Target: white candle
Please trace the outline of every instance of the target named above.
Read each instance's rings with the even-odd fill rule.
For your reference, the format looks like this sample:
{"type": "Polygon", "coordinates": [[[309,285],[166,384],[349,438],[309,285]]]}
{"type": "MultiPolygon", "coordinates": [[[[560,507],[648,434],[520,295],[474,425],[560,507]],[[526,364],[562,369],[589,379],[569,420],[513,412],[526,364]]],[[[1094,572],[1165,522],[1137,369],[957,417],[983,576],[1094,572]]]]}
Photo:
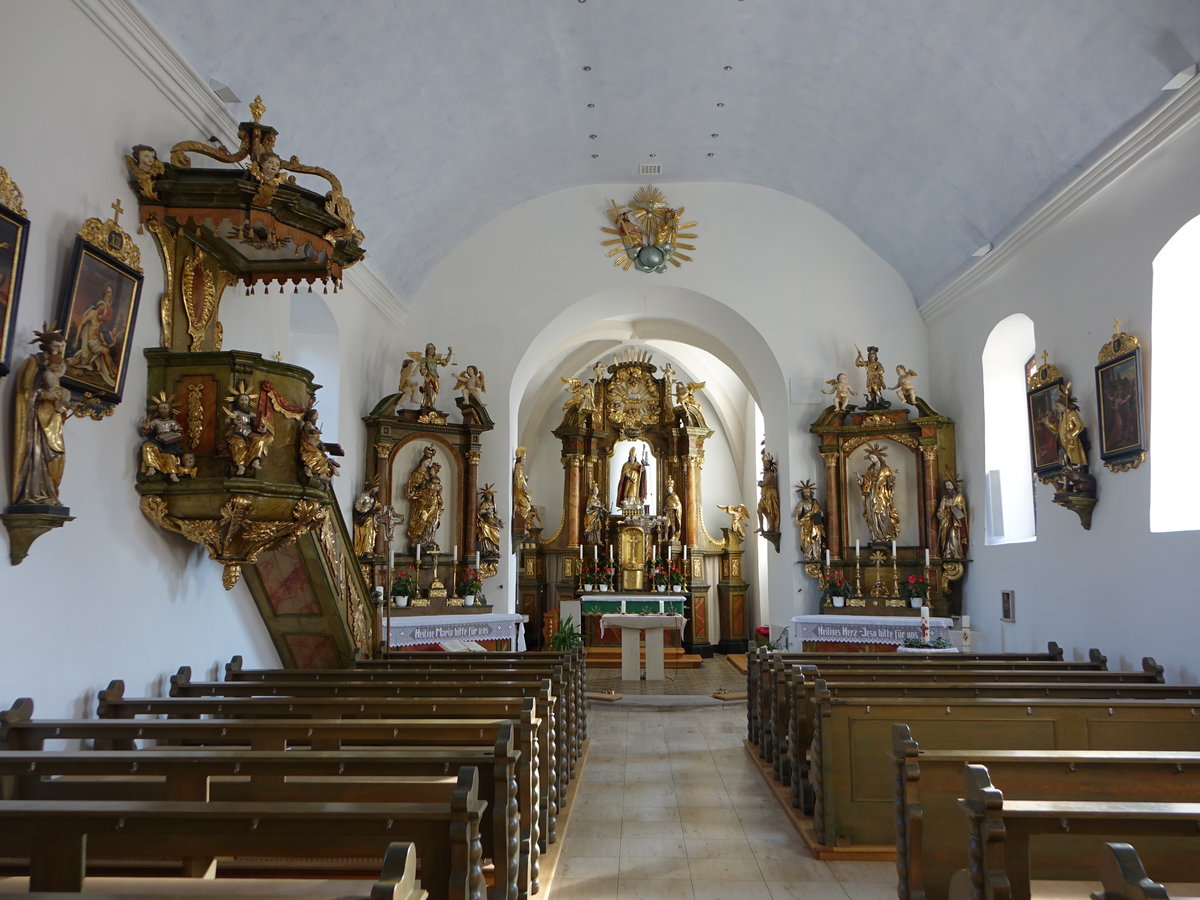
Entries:
{"type": "Polygon", "coordinates": [[[970,627],[970,617],[967,615],[963,615],[961,618],[961,626],[963,630],[968,630],[970,627]]]}
{"type": "Polygon", "coordinates": [[[584,556],[584,548],[582,542],[579,546],[579,556],[580,560],[583,560],[584,556]]]}
{"type": "Polygon", "coordinates": [[[593,550],[594,548],[594,562],[598,562],[598,545],[594,545],[593,550]]]}
{"type": "Polygon", "coordinates": [[[609,544],[608,547],[608,557],[611,559],[613,556],[613,545],[609,544]]]}
{"type": "Polygon", "coordinates": [[[419,563],[421,559],[421,545],[419,542],[416,546],[416,552],[415,556],[416,558],[416,562],[419,563]]]}
{"type": "Polygon", "coordinates": [[[474,566],[477,571],[479,569],[480,559],[480,555],[479,551],[476,551],[474,561],[474,566]]]}
{"type": "Polygon", "coordinates": [[[683,548],[683,560],[686,562],[688,559],[688,547],[685,545],[683,548]]]}
{"type": "Polygon", "coordinates": [[[456,564],[458,560],[458,547],[456,543],[453,547],[453,560],[456,564]]]}
{"type": "Polygon", "coordinates": [[[930,615],[930,608],[927,606],[921,606],[921,620],[924,627],[928,626],[930,615]]]}
{"type": "Polygon", "coordinates": [[[829,549],[825,549],[825,564],[828,568],[831,558],[829,549]]]}
{"type": "Polygon", "coordinates": [[[668,544],[667,551],[667,562],[670,563],[672,559],[673,548],[668,544]]]}
{"type": "Polygon", "coordinates": [[[855,545],[855,555],[857,559],[860,555],[860,540],[856,538],[855,545]]]}
{"type": "Polygon", "coordinates": [[[928,567],[930,566],[930,551],[927,547],[924,552],[925,554],[925,566],[928,567]]]}
{"type": "Polygon", "coordinates": [[[896,554],[896,541],[893,539],[891,542],[891,552],[894,558],[896,554]]]}

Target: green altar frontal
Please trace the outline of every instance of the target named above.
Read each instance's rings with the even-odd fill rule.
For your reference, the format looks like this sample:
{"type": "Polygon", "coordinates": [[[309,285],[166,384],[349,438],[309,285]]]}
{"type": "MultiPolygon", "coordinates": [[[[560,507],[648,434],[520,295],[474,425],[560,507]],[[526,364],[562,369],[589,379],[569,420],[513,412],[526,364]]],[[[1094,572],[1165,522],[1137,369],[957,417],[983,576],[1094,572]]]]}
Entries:
{"type": "Polygon", "coordinates": [[[684,599],[582,599],[582,613],[586,615],[621,614],[685,614],[684,599]]]}

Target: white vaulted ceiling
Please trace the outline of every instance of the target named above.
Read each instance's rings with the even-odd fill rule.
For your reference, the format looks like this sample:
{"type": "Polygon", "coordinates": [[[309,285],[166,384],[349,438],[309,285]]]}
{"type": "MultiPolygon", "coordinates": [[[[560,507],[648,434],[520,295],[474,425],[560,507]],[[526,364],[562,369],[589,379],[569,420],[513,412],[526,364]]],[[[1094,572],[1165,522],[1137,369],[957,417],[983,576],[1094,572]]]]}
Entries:
{"type": "Polygon", "coordinates": [[[281,152],[338,173],[367,237],[370,267],[402,298],[412,298],[434,265],[483,223],[532,198],[579,185],[655,182],[673,199],[670,182],[728,182],[767,186],[817,205],[841,221],[903,276],[920,304],[966,265],[975,249],[994,240],[1159,103],[1167,80],[1200,57],[1200,3],[1193,0],[344,0],[136,0],[141,10],[203,78],[227,83],[244,102],[229,108],[236,120],[247,119],[245,103],[261,93],[269,109],[263,120],[279,129],[281,152]],[[642,163],[662,164],[661,176],[639,175],[642,163]]]}

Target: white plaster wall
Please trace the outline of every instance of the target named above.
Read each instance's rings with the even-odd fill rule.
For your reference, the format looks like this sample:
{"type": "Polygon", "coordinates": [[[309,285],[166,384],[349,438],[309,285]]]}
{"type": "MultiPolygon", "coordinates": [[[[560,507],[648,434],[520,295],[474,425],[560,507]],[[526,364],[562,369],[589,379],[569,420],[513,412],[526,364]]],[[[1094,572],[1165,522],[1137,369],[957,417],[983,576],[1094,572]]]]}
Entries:
{"type": "MultiPolygon", "coordinates": [[[[0,615],[6,647],[0,658],[0,707],[20,696],[32,696],[40,716],[93,714],[94,692],[113,678],[125,678],[131,695],[157,691],[180,664],[192,665],[198,677],[213,677],[233,653],[243,654],[250,665],[278,665],[278,660],[247,589],[240,585],[227,594],[220,585],[220,569],[199,547],[158,529],[140,514],[133,485],[138,443],[136,423],[144,413],[146,371],[141,350],[159,343],[158,304],[163,278],[157,252],[149,235],[135,236],[146,274],[122,405],[105,421],[70,421],[66,427],[67,463],[60,494],[76,520],[40,538],[20,566],[9,566],[7,537],[0,541],[0,615]]],[[[113,199],[121,198],[127,230],[136,228],[136,201],[127,183],[123,155],[135,141],[155,145],[163,159],[176,140],[205,138],[75,5],[65,0],[43,0],[37,3],[5,3],[0,34],[0,79],[9,87],[0,103],[0,161],[22,190],[32,224],[19,312],[14,365],[26,359],[33,330],[55,316],[75,235],[86,217],[109,218],[113,199]]],[[[329,296],[342,347],[340,434],[348,453],[337,495],[348,510],[362,475],[362,413],[382,394],[393,335],[355,288],[352,274],[345,292],[329,296]]],[[[225,347],[289,354],[287,297],[261,295],[249,298],[230,290],[224,299],[225,347]]],[[[0,447],[4,447],[4,506],[9,502],[12,376],[0,382],[0,447]]],[[[287,135],[289,145],[303,154],[303,135],[287,135]]]]}
{"type": "MultiPolygon", "coordinates": [[[[797,418],[787,390],[793,376],[816,388],[842,369],[861,382],[853,365],[855,345],[879,344],[883,360],[892,367],[901,361],[924,373],[927,362],[926,334],[909,292],[895,272],[841,224],[808,203],[758,186],[723,184],[669,184],[662,187],[672,202],[686,205],[688,218],[698,220],[695,260],[659,276],[614,268],[601,244],[609,199],[630,196],[635,185],[595,185],[553,193],[506,212],[446,255],[414,298],[411,322],[420,339],[455,345],[457,358],[478,364],[487,374],[489,409],[498,427],[485,438],[480,478],[510,490],[512,448],[528,444],[535,464],[561,471],[556,448],[542,452],[538,442],[555,440],[548,434],[526,434],[518,428],[522,398],[544,386],[533,382],[543,359],[601,319],[628,319],[643,338],[659,337],[703,346],[740,375],[763,411],[768,445],[779,458],[781,494],[799,478],[822,477],[814,438],[806,431],[812,417],[797,418]]],[[[779,554],[769,553],[768,584],[755,586],[769,601],[771,622],[782,622],[816,602],[800,605],[797,590],[803,582],[789,525],[779,554]]],[[[749,509],[756,507],[753,472],[745,472],[740,483],[705,485],[705,497],[742,495],[749,509]]],[[[562,491],[534,499],[557,512],[562,491]]],[[[748,541],[747,571],[755,567],[756,542],[748,541]]],[[[511,557],[506,557],[500,583],[511,580],[511,557]]],[[[717,534],[723,521],[706,513],[706,521],[717,534]]]]}
{"type": "MultiPolygon", "coordinates": [[[[1151,260],[1176,230],[1200,212],[1200,127],[1192,125],[1144,158],[1065,219],[1025,248],[989,279],[930,320],[930,342],[936,387],[932,401],[958,422],[960,466],[971,503],[972,563],[966,584],[967,607],[980,649],[1028,649],[1055,640],[1077,656],[1096,646],[1109,655],[1110,668],[1138,667],[1147,654],[1167,666],[1167,680],[1195,682],[1199,675],[1194,638],[1200,630],[1200,598],[1192,562],[1200,551],[1200,532],[1149,533],[1149,481],[1156,458],[1151,446],[1148,462],[1133,472],[1113,474],[1099,464],[1094,374],[1099,348],[1111,337],[1113,318],[1120,317],[1123,329],[1140,337],[1151,355],[1151,260]],[[1034,319],[1039,359],[1042,349],[1072,382],[1094,441],[1091,458],[1100,496],[1090,531],[1085,531],[1074,514],[1053,504],[1050,486],[1037,486],[1037,540],[1031,543],[984,546],[984,466],[981,353],[993,325],[1016,311],[1034,319]],[[1016,590],[1017,623],[999,623],[1000,590],[1016,590]]],[[[1151,415],[1191,415],[1191,410],[1153,409],[1153,386],[1146,377],[1151,415]]]]}

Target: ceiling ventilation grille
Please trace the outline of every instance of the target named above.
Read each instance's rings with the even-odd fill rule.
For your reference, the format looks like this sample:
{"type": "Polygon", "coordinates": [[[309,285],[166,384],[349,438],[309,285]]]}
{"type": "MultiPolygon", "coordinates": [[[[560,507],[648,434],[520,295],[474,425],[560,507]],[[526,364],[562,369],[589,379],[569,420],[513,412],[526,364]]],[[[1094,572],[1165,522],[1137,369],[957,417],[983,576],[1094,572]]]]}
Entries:
{"type": "Polygon", "coordinates": [[[639,167],[639,175],[644,176],[657,176],[662,174],[662,164],[641,164],[639,167]]]}

